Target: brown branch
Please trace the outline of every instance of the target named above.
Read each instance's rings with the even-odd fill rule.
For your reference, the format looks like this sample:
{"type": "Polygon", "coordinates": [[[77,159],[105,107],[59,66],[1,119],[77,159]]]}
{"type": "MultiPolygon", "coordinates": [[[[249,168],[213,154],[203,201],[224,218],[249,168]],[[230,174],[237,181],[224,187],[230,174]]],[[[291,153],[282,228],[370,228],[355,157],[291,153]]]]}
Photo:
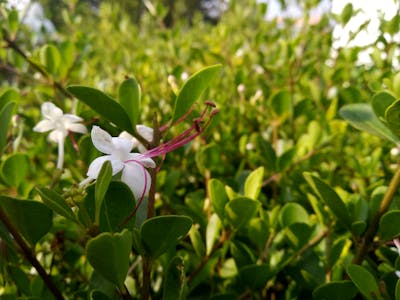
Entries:
{"type": "Polygon", "coordinates": [[[36,270],[46,285],[53,294],[57,300],[63,300],[64,298],[59,290],[54,283],[51,278],[46,272],[43,267],[34,255],[32,250],[25,242],[22,237],[1,208],[0,209],[0,219],[14,238],[16,242],[21,249],[25,257],[36,270]]]}

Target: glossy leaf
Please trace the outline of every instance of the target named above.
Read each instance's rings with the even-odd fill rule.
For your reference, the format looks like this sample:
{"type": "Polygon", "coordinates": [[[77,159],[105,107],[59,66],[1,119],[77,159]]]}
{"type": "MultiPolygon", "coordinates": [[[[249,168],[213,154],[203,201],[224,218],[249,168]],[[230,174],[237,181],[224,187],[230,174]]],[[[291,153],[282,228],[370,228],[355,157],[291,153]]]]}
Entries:
{"type": "Polygon", "coordinates": [[[350,228],[352,222],[348,211],[343,201],[331,187],[317,177],[312,175],[309,173],[304,173],[304,176],[308,183],[319,197],[330,209],[340,222],[342,222],[346,227],[350,228]]]}
{"type": "Polygon", "coordinates": [[[244,267],[239,270],[240,279],[243,284],[251,288],[260,288],[265,285],[268,279],[272,277],[272,273],[269,266],[266,264],[258,265],[254,264],[252,265],[248,265],[244,267]]]}
{"type": "Polygon", "coordinates": [[[400,100],[393,102],[386,110],[385,114],[385,118],[387,122],[388,127],[398,136],[400,136],[400,100]]]}
{"type": "Polygon", "coordinates": [[[387,241],[399,236],[400,236],[400,210],[391,210],[393,211],[386,212],[381,218],[379,224],[378,234],[383,241],[387,241]]]}
{"type": "Polygon", "coordinates": [[[347,3],[344,7],[341,13],[340,18],[341,23],[344,27],[347,24],[353,15],[353,7],[352,3],[347,3]]]}
{"type": "Polygon", "coordinates": [[[14,102],[16,103],[20,100],[20,96],[18,92],[14,89],[12,88],[8,88],[10,89],[6,89],[4,92],[0,97],[0,111],[2,110],[4,106],[10,102],[14,102]]]}
{"type": "Polygon", "coordinates": [[[238,229],[247,224],[256,213],[260,205],[260,203],[248,198],[244,197],[240,197],[232,200],[226,204],[225,208],[225,212],[228,219],[231,225],[236,229],[238,229]]]}
{"type": "Polygon", "coordinates": [[[372,99],[371,104],[375,114],[381,120],[385,120],[385,113],[387,109],[391,104],[395,102],[396,99],[392,95],[387,92],[380,92],[376,94],[375,94],[372,99]]]}
{"type": "Polygon", "coordinates": [[[369,104],[361,103],[354,104],[349,104],[344,106],[340,109],[339,114],[353,126],[359,130],[363,130],[369,133],[389,140],[397,144],[400,140],[392,131],[381,122],[375,114],[372,108],[369,104]]]}
{"type": "Polygon", "coordinates": [[[15,105],[16,105],[15,102],[8,102],[0,111],[0,153],[6,145],[7,143],[7,134],[9,125],[15,105]]]}
{"type": "Polygon", "coordinates": [[[121,84],[119,88],[119,95],[118,99],[121,105],[129,117],[131,122],[132,128],[134,128],[138,122],[140,114],[140,104],[141,92],[140,87],[138,83],[134,77],[131,77],[124,80],[121,84]]]}
{"type": "Polygon", "coordinates": [[[273,112],[280,118],[282,119],[282,120],[286,118],[291,114],[292,110],[292,103],[291,96],[289,92],[285,90],[282,90],[273,95],[271,99],[271,104],[273,112]]]}
{"type": "Polygon", "coordinates": [[[5,159],[1,166],[1,175],[4,181],[9,185],[17,188],[25,179],[29,171],[30,167],[29,163],[30,161],[27,155],[23,153],[15,153],[5,159]]]}
{"type": "Polygon", "coordinates": [[[185,288],[186,284],[185,275],[184,262],[182,258],[176,255],[170,262],[165,274],[166,274],[163,289],[163,295],[162,300],[177,300],[186,299],[185,294],[185,288]]]}
{"type": "Polygon", "coordinates": [[[40,52],[40,58],[41,62],[51,74],[56,74],[58,70],[59,66],[61,62],[61,56],[59,51],[57,47],[49,44],[44,46],[43,47],[40,52]]]}
{"type": "Polygon", "coordinates": [[[13,198],[4,196],[0,196],[0,205],[12,223],[18,230],[21,235],[32,245],[33,245],[49,231],[52,225],[53,214],[52,211],[43,204],[37,201],[13,198]]]}
{"type": "Polygon", "coordinates": [[[218,65],[209,66],[197,72],[190,77],[185,83],[180,90],[177,96],[175,103],[174,112],[172,118],[172,122],[176,121],[187,113],[194,103],[209,86],[221,71],[222,65],[218,64],[218,65]]]}
{"type": "Polygon", "coordinates": [[[259,250],[263,250],[269,237],[269,232],[270,228],[269,224],[268,219],[254,218],[252,218],[248,226],[248,235],[251,241],[257,246],[259,250]]]}
{"type": "Polygon", "coordinates": [[[176,245],[180,238],[184,237],[189,231],[193,222],[188,216],[170,215],[165,216],[161,216],[148,219],[143,223],[140,229],[140,234],[146,251],[152,258],[156,258],[162,254],[168,249],[176,245]]]}
{"type": "Polygon", "coordinates": [[[129,117],[122,106],[112,98],[107,95],[101,91],[93,88],[83,86],[79,86],[70,86],[66,89],[70,92],[77,98],[84,103],[90,107],[104,118],[113,123],[121,129],[126,131],[134,135],[134,131],[129,117]]]}
{"type": "Polygon", "coordinates": [[[339,299],[344,300],[349,300],[354,299],[358,291],[355,285],[349,280],[345,280],[343,281],[336,281],[325,283],[316,288],[313,293],[313,299],[318,300],[335,300],[339,299]]]}
{"type": "Polygon", "coordinates": [[[208,187],[210,195],[211,204],[215,212],[221,220],[224,220],[225,216],[225,206],[227,202],[228,204],[228,197],[225,190],[225,186],[222,182],[217,179],[211,179],[208,184],[208,187]]]}
{"type": "Polygon", "coordinates": [[[132,245],[132,237],[131,232],[126,229],[119,233],[112,234],[108,232],[103,233],[89,240],[86,247],[86,253],[87,259],[94,269],[106,279],[120,287],[122,287],[129,268],[129,256],[132,245]]]}
{"type": "Polygon", "coordinates": [[[307,212],[304,208],[304,207],[297,203],[286,203],[282,208],[280,212],[279,219],[280,223],[282,227],[287,227],[295,223],[308,223],[308,220],[309,216],[307,212]]]}
{"type": "Polygon", "coordinates": [[[221,229],[221,221],[218,216],[217,214],[212,214],[209,219],[206,230],[206,253],[208,256],[211,252],[214,246],[220,235],[221,229]]]}
{"type": "Polygon", "coordinates": [[[354,284],[358,289],[362,293],[366,299],[370,300],[375,299],[377,295],[380,295],[379,288],[376,280],[372,274],[368,270],[363,267],[358,265],[352,264],[347,267],[347,273],[354,284]]]}
{"type": "Polygon", "coordinates": [[[101,206],[111,181],[112,177],[112,169],[110,161],[105,161],[107,162],[104,162],[99,173],[95,186],[95,224],[99,224],[101,206]]]}
{"type": "Polygon", "coordinates": [[[68,204],[63,197],[53,190],[45,187],[38,186],[36,189],[40,196],[44,204],[55,212],[64,217],[73,221],[77,221],[74,213],[71,208],[68,204]]]}
{"type": "Polygon", "coordinates": [[[263,179],[264,171],[264,167],[260,167],[250,173],[245,182],[244,191],[244,195],[249,198],[252,199],[256,200],[261,190],[263,179]]]}

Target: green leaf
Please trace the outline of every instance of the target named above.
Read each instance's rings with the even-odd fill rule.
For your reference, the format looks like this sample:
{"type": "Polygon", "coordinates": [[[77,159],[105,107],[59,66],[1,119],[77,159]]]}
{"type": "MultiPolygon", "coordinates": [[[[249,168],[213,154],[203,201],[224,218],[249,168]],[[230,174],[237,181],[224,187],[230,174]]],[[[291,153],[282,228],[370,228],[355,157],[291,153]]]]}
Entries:
{"type": "Polygon", "coordinates": [[[248,236],[251,241],[257,246],[259,250],[263,250],[269,237],[269,234],[270,228],[268,219],[254,218],[250,220],[248,227],[248,236]]]}
{"type": "Polygon", "coordinates": [[[259,265],[254,264],[252,265],[248,265],[244,267],[239,270],[240,281],[245,285],[251,288],[256,288],[256,289],[260,288],[264,286],[268,280],[273,275],[270,268],[267,264],[259,265]]]}
{"type": "Polygon", "coordinates": [[[7,142],[7,136],[8,128],[12,115],[15,106],[15,102],[8,102],[0,111],[0,155],[2,152],[4,147],[6,146],[7,142]]]}
{"type": "Polygon", "coordinates": [[[220,72],[222,65],[218,64],[204,68],[191,76],[185,83],[180,90],[176,98],[172,122],[174,122],[186,114],[194,103],[201,95],[214,79],[220,72]]]}
{"type": "Polygon", "coordinates": [[[5,196],[0,196],[0,206],[4,211],[11,221],[13,225],[17,228],[19,232],[32,246],[49,231],[52,225],[52,221],[53,215],[52,211],[43,204],[37,201],[17,199],[5,196]]]}
{"type": "Polygon", "coordinates": [[[0,112],[6,104],[10,102],[14,102],[16,103],[20,100],[20,96],[18,92],[14,89],[12,88],[8,88],[10,89],[6,89],[4,93],[0,96],[0,112]]]}
{"type": "Polygon", "coordinates": [[[179,239],[188,233],[192,224],[192,220],[188,216],[172,215],[165,216],[161,216],[148,219],[143,223],[140,229],[140,234],[146,251],[152,258],[156,258],[162,254],[168,249],[176,245],[179,239]]]}
{"type": "Polygon", "coordinates": [[[192,226],[189,232],[189,236],[192,244],[197,256],[201,258],[205,255],[206,251],[204,243],[202,239],[202,237],[197,227],[193,226],[192,226]]]}
{"type": "Polygon", "coordinates": [[[248,198],[244,197],[239,197],[232,200],[226,204],[225,209],[226,216],[232,226],[236,229],[238,229],[243,226],[247,224],[256,213],[259,207],[260,207],[260,203],[248,198]]]}
{"type": "Polygon", "coordinates": [[[376,299],[376,296],[380,295],[379,288],[376,280],[372,274],[364,267],[358,265],[352,264],[347,267],[347,273],[352,281],[361,293],[369,300],[376,299]]]}
{"type": "Polygon", "coordinates": [[[313,292],[313,299],[318,300],[338,300],[336,299],[345,300],[349,300],[354,299],[358,291],[354,284],[349,280],[345,280],[343,281],[336,281],[325,283],[317,287],[313,292]]]}
{"type": "Polygon", "coordinates": [[[132,245],[132,237],[131,232],[125,229],[120,233],[112,234],[108,232],[102,233],[96,237],[89,240],[86,247],[86,253],[87,259],[93,268],[102,276],[119,287],[122,288],[129,268],[129,256],[132,245]]]}
{"type": "Polygon", "coordinates": [[[25,178],[28,173],[30,168],[29,163],[29,159],[27,155],[23,153],[15,153],[8,157],[4,161],[1,166],[1,175],[4,181],[9,185],[17,188],[25,179],[25,178]]]}
{"type": "MultiPolygon", "coordinates": [[[[120,225],[128,218],[135,208],[136,204],[133,194],[129,187],[124,183],[120,181],[111,181],[104,197],[102,204],[100,213],[99,228],[100,232],[117,232],[121,230],[120,225]]],[[[87,189],[87,195],[84,200],[84,204],[87,211],[92,222],[94,222],[95,216],[95,187],[92,186],[87,189]]],[[[124,225],[124,228],[132,228],[136,218],[132,218],[128,223],[124,225]]]]}
{"type": "Polygon", "coordinates": [[[166,272],[163,289],[163,295],[162,300],[177,300],[186,299],[185,294],[185,290],[186,284],[185,275],[184,262],[182,258],[176,255],[170,262],[166,272]]]}
{"type": "Polygon", "coordinates": [[[45,187],[37,186],[36,189],[40,196],[44,204],[55,212],[64,217],[71,220],[76,222],[76,217],[74,213],[63,197],[62,197],[56,192],[52,190],[45,187]]]}
{"type": "Polygon", "coordinates": [[[380,92],[376,94],[375,94],[372,99],[371,104],[375,114],[380,120],[384,120],[385,118],[385,113],[387,109],[391,104],[395,102],[396,99],[390,94],[387,92],[380,92]]]}
{"type": "Polygon", "coordinates": [[[340,16],[340,19],[342,26],[345,26],[349,21],[353,15],[353,5],[351,3],[347,3],[343,9],[340,16]]]}
{"type": "Polygon", "coordinates": [[[295,223],[308,223],[309,219],[308,220],[309,216],[307,212],[304,208],[304,207],[297,203],[286,203],[282,208],[280,212],[279,219],[280,223],[283,228],[295,223]]]}
{"type": "Polygon", "coordinates": [[[292,112],[292,103],[291,96],[289,92],[285,90],[280,90],[276,94],[275,93],[271,99],[271,104],[273,112],[281,119],[281,121],[287,118],[292,112]]]}
{"type": "Polygon", "coordinates": [[[351,228],[351,224],[352,222],[346,206],[342,200],[332,188],[324,182],[317,177],[312,175],[309,173],[304,173],[304,177],[308,183],[319,197],[330,209],[340,222],[342,222],[347,228],[351,228]]]}
{"type": "Polygon", "coordinates": [[[123,81],[119,88],[119,96],[118,98],[121,105],[129,117],[131,122],[132,128],[134,128],[138,122],[140,113],[140,104],[141,92],[140,87],[134,76],[123,81]]]}
{"type": "Polygon", "coordinates": [[[95,186],[95,224],[99,224],[101,206],[111,181],[112,177],[112,169],[110,161],[105,161],[107,162],[104,162],[99,173],[95,186]]]}
{"type": "Polygon", "coordinates": [[[210,195],[211,204],[215,212],[221,220],[224,220],[225,214],[225,206],[227,202],[228,204],[228,197],[226,193],[224,184],[220,181],[216,179],[211,179],[208,184],[208,187],[210,195]]]}
{"type": "Polygon", "coordinates": [[[58,70],[61,60],[61,56],[59,51],[57,47],[53,45],[48,44],[43,46],[40,52],[40,60],[41,62],[51,74],[56,74],[58,70]]]}
{"type": "Polygon", "coordinates": [[[381,218],[379,224],[378,234],[383,241],[387,241],[399,236],[400,234],[400,210],[391,210],[393,211],[386,212],[381,218]]]}
{"type": "Polygon", "coordinates": [[[386,109],[385,116],[387,123],[388,127],[398,136],[400,135],[400,100],[398,100],[394,102],[386,109]]]}
{"type": "Polygon", "coordinates": [[[349,104],[344,106],[340,109],[339,114],[353,126],[359,130],[363,130],[369,133],[389,140],[397,144],[400,140],[392,131],[381,122],[375,114],[372,108],[369,104],[361,103],[357,103],[353,104],[349,104]]]}
{"type": "Polygon", "coordinates": [[[396,284],[395,291],[395,300],[400,300],[400,280],[399,278],[396,284]]]}
{"type": "Polygon", "coordinates": [[[19,26],[19,20],[18,11],[17,9],[13,9],[9,11],[8,18],[8,24],[10,31],[13,35],[17,33],[19,26]]]}
{"type": "Polygon", "coordinates": [[[133,134],[136,133],[132,125],[129,117],[122,106],[112,98],[100,91],[96,89],[88,87],[82,86],[70,86],[66,89],[70,92],[77,98],[109,121],[113,123],[121,129],[133,134]]]}
{"type": "Polygon", "coordinates": [[[220,235],[221,229],[221,221],[218,216],[216,213],[212,214],[208,221],[206,229],[206,253],[208,256],[211,252],[215,243],[218,239],[220,235]]]}
{"type": "Polygon", "coordinates": [[[263,179],[264,171],[264,167],[260,167],[250,173],[245,182],[244,189],[244,195],[249,198],[252,199],[256,200],[261,190],[263,179]]]}

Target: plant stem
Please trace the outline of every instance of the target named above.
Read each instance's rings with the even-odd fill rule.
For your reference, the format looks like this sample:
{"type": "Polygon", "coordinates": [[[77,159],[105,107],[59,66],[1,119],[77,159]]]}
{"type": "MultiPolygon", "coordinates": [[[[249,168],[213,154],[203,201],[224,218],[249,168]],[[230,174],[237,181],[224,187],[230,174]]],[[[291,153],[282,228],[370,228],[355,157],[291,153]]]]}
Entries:
{"type": "Polygon", "coordinates": [[[43,267],[33,254],[32,250],[25,242],[22,237],[1,208],[0,209],[0,218],[3,223],[14,238],[14,239],[21,249],[25,257],[31,264],[36,270],[46,285],[53,294],[57,300],[63,300],[64,298],[59,290],[53,282],[50,276],[46,272],[43,267]]]}
{"type": "Polygon", "coordinates": [[[373,240],[377,232],[380,220],[382,216],[388,209],[400,185],[400,164],[399,164],[395,173],[391,180],[387,190],[383,198],[378,211],[375,215],[370,224],[367,230],[361,239],[357,249],[356,254],[353,259],[353,264],[361,264],[371,247],[373,243],[373,240]]]}
{"type": "Polygon", "coordinates": [[[145,256],[144,258],[143,256],[143,274],[142,289],[141,300],[146,300],[150,299],[150,283],[151,263],[150,258],[145,256]]]}

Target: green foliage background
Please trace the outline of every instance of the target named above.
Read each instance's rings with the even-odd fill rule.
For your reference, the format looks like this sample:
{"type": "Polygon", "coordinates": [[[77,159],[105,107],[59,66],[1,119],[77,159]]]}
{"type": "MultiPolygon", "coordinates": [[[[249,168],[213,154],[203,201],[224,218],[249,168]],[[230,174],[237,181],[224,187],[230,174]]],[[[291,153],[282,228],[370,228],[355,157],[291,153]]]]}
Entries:
{"type": "MultiPolygon", "coordinates": [[[[40,103],[51,100],[66,112],[71,111],[84,118],[87,127],[97,124],[115,136],[121,131],[82,103],[70,98],[61,87],[77,84],[94,87],[116,98],[119,86],[126,76],[135,76],[142,89],[140,122],[151,127],[155,112],[161,125],[171,118],[177,93],[187,76],[206,66],[223,64],[222,72],[201,98],[215,102],[220,112],[204,135],[182,148],[168,154],[158,175],[156,210],[158,215],[187,215],[194,221],[189,235],[154,261],[151,273],[151,292],[153,299],[282,299],[338,299],[334,291],[339,293],[341,299],[400,299],[395,287],[399,260],[390,240],[400,234],[399,222],[396,218],[380,231],[386,232],[390,226],[392,233],[377,235],[360,267],[351,264],[364,232],[370,224],[398,160],[397,154],[389,154],[394,144],[350,127],[338,114],[338,109],[345,104],[368,102],[375,93],[385,90],[397,99],[400,95],[398,68],[399,53],[395,38],[400,24],[398,16],[388,21],[382,19],[377,42],[365,47],[348,47],[333,49],[333,24],[346,24],[355,12],[348,5],[341,15],[323,14],[317,23],[311,22],[309,11],[319,1],[304,1],[303,19],[265,19],[266,5],[250,1],[231,1],[217,24],[205,22],[201,13],[195,13],[188,22],[184,4],[177,1],[173,24],[167,24],[168,3],[153,1],[155,11],[133,5],[127,9],[128,2],[104,1],[91,11],[89,2],[62,1],[57,12],[51,12],[58,29],[52,33],[37,33],[15,20],[14,12],[1,3],[0,95],[10,94],[17,103],[1,158],[0,197],[17,197],[41,200],[34,186],[50,186],[58,153],[46,140],[46,136],[32,131],[33,126],[40,120],[40,103]],[[370,64],[358,64],[360,51],[367,51],[372,59],[370,64]],[[329,201],[337,196],[344,205],[342,210],[329,201]],[[185,279],[179,285],[166,274],[174,274],[185,279]],[[30,63],[21,56],[21,51],[29,57],[30,63]]],[[[75,299],[113,299],[118,296],[115,285],[93,270],[86,258],[85,247],[90,235],[70,220],[55,214],[52,227],[33,249],[65,296],[75,299]]],[[[4,227],[0,226],[1,299],[21,297],[52,298],[41,279],[15,251],[4,227]]],[[[72,141],[67,138],[65,170],[54,189],[73,207],[85,200],[76,185],[84,178],[89,164],[99,154],[91,144],[89,135],[76,136],[80,150],[75,152],[72,141]]],[[[133,298],[139,298],[141,282],[141,251],[134,242],[129,264],[134,266],[125,282],[133,298]]],[[[163,139],[169,140],[192,123],[190,116],[184,123],[171,129],[163,139]]],[[[389,209],[398,212],[400,203],[397,193],[389,209]]],[[[204,107],[199,101],[193,115],[204,107]]]]}

